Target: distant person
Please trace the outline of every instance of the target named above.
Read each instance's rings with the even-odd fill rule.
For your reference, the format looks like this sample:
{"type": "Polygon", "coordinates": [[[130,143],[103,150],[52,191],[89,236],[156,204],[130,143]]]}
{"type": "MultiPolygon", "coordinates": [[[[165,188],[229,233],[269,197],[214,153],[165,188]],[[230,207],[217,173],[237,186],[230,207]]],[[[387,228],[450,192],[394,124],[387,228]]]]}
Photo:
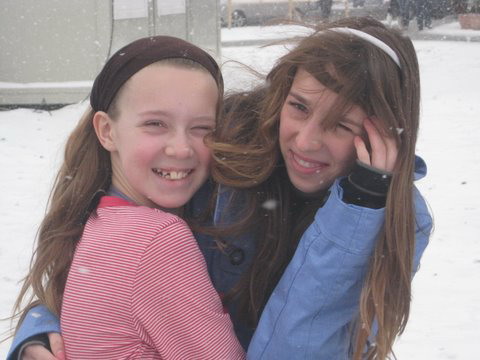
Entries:
{"type": "Polygon", "coordinates": [[[468,1],[466,0],[452,0],[452,7],[455,14],[459,14],[466,13],[467,11],[468,5],[468,1]]]}
{"type": "Polygon", "coordinates": [[[324,21],[325,20],[329,19],[330,15],[331,15],[332,3],[334,1],[330,0],[320,0],[316,2],[318,3],[321,10],[321,17],[324,21]]]}
{"type": "Polygon", "coordinates": [[[397,19],[400,27],[405,29],[408,28],[411,17],[411,13],[412,5],[411,0],[391,0],[388,12],[393,19],[397,19]]]}
{"type": "Polygon", "coordinates": [[[363,7],[365,3],[365,0],[353,0],[353,6],[356,7],[363,7]]]}
{"type": "Polygon", "coordinates": [[[333,0],[319,0],[312,3],[308,3],[303,9],[299,7],[296,8],[296,11],[303,17],[307,15],[311,11],[317,10],[320,9],[321,13],[320,17],[323,21],[329,19],[331,12],[332,4],[333,0]]]}
{"type": "Polygon", "coordinates": [[[418,30],[423,30],[426,26],[426,28],[431,29],[431,25],[432,19],[431,21],[432,5],[432,0],[415,0],[415,8],[418,30]]]}

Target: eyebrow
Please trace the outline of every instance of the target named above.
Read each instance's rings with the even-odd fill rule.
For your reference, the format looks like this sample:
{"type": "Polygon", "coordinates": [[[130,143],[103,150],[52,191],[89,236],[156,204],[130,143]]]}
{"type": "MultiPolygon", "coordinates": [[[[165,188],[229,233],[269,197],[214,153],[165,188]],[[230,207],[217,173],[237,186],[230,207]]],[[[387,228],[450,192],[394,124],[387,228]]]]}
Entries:
{"type": "MultiPolygon", "coordinates": [[[[293,97],[299,101],[309,106],[311,105],[311,101],[310,101],[306,98],[293,90],[291,90],[288,95],[293,97]]],[[[363,126],[343,115],[342,114],[340,121],[338,122],[344,122],[356,127],[357,128],[363,131],[363,126]]]]}
{"type": "Polygon", "coordinates": [[[356,127],[359,129],[363,130],[363,126],[359,124],[353,120],[350,119],[344,116],[343,115],[340,121],[340,122],[344,122],[356,127]]]}
{"type": "Polygon", "coordinates": [[[148,111],[143,111],[138,114],[142,116],[147,115],[157,115],[166,116],[170,116],[170,113],[166,112],[167,111],[155,110],[146,110],[148,111]]]}
{"type": "Polygon", "coordinates": [[[312,103],[308,99],[292,90],[291,89],[288,95],[293,97],[299,101],[306,104],[306,105],[310,105],[312,103]]]}
{"type": "MultiPolygon", "coordinates": [[[[158,116],[172,117],[172,114],[169,112],[161,110],[148,110],[139,113],[140,116],[147,116],[151,115],[158,116]]],[[[203,121],[203,120],[207,121],[211,121],[215,122],[216,118],[215,115],[211,116],[212,115],[198,115],[200,116],[195,116],[191,119],[198,120],[203,121]]]]}

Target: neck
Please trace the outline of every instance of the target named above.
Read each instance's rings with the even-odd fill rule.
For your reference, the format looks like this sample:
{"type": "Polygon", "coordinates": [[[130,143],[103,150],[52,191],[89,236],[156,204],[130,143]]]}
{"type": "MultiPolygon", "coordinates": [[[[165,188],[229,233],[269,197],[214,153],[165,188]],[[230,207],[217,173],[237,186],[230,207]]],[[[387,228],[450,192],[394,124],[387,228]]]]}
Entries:
{"type": "Polygon", "coordinates": [[[161,207],[150,201],[147,203],[135,200],[135,197],[127,195],[127,192],[123,190],[121,185],[116,184],[116,181],[112,181],[112,185],[110,187],[108,191],[108,195],[118,197],[140,206],[146,206],[151,208],[155,208],[181,217],[183,216],[183,207],[170,209],[165,208],[161,207]]]}

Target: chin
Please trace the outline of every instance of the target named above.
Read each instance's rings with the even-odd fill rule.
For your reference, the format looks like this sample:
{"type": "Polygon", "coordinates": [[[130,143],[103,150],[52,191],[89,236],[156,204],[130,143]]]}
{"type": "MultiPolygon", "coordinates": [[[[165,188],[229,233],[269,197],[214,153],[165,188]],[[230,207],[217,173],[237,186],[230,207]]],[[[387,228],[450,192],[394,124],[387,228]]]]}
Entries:
{"type": "Polygon", "coordinates": [[[328,185],[324,186],[315,186],[311,185],[311,186],[303,184],[293,184],[296,189],[307,197],[312,197],[323,196],[326,191],[327,191],[331,184],[331,182],[328,182],[328,185]]]}
{"type": "Polygon", "coordinates": [[[185,205],[188,201],[188,199],[179,198],[177,199],[170,199],[160,198],[158,199],[151,199],[152,203],[154,204],[156,208],[158,208],[168,212],[173,212],[178,209],[185,205]]]}

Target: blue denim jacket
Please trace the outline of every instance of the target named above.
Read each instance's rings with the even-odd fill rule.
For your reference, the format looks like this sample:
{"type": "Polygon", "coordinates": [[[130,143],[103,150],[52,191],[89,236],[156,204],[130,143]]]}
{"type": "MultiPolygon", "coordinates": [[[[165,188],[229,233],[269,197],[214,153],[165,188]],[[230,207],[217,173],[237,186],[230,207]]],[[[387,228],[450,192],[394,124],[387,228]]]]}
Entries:
{"type": "MultiPolygon", "coordinates": [[[[322,208],[317,211],[314,221],[303,235],[293,258],[271,296],[263,312],[252,340],[253,331],[235,319],[235,307],[230,308],[237,336],[244,347],[248,349],[247,359],[349,359],[351,339],[350,327],[357,314],[361,288],[375,244],[375,238],[384,221],[384,209],[370,209],[344,203],[342,199],[342,189],[337,180],[330,189],[330,195],[322,208]]],[[[209,273],[216,290],[224,294],[236,283],[247,269],[255,253],[253,237],[244,235],[230,240],[230,250],[225,253],[217,250],[211,237],[200,234],[195,234],[200,248],[205,257],[209,273]]],[[[59,321],[43,306],[37,306],[28,313],[14,339],[7,360],[14,360],[20,345],[30,337],[46,332],[60,332],[59,321]]],[[[428,242],[432,224],[432,220],[425,203],[416,188],[414,194],[417,224],[414,272],[418,269],[420,258],[428,242]]],[[[224,212],[229,193],[225,188],[218,197],[214,220],[221,223],[220,214],[230,223],[235,212],[226,216],[224,212]]],[[[207,185],[195,196],[194,205],[199,210],[204,208],[210,189],[207,185]]],[[[417,157],[415,180],[426,175],[425,163],[417,157]]]]}
{"type": "MultiPolygon", "coordinates": [[[[376,236],[384,221],[384,209],[371,209],[342,203],[342,189],[337,182],[332,186],[329,198],[323,207],[318,210],[313,223],[302,236],[293,258],[273,292],[264,310],[248,350],[248,359],[318,359],[339,360],[350,359],[353,340],[352,326],[359,312],[359,302],[362,286],[375,245],[376,236]]],[[[432,220],[425,202],[416,188],[414,196],[417,227],[413,272],[418,271],[420,259],[427,245],[432,226],[432,220]]],[[[425,171],[423,160],[418,162],[418,171],[425,171]]],[[[416,173],[418,178],[426,173],[416,173]]]]}

